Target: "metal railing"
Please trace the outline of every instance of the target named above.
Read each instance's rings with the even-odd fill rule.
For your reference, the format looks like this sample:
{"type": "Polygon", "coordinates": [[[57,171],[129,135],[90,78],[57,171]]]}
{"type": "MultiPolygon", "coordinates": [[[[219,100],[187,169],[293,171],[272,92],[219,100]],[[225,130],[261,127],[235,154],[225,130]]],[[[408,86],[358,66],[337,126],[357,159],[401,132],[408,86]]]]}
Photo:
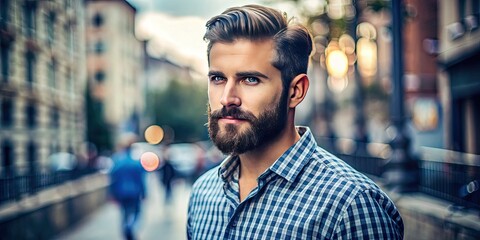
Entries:
{"type": "Polygon", "coordinates": [[[37,172],[31,173],[27,172],[23,174],[17,174],[10,172],[0,176],[0,205],[6,203],[19,200],[26,196],[32,195],[46,188],[61,184],[95,172],[97,170],[84,168],[86,169],[80,169],[64,171],[37,172]]]}
{"type": "MultiPolygon", "coordinates": [[[[419,169],[418,191],[448,201],[457,206],[480,209],[480,155],[461,153],[443,149],[423,147],[417,157],[419,169]]],[[[358,143],[349,139],[324,139],[318,138],[319,145],[333,153],[359,171],[382,180],[382,174],[389,161],[390,148],[388,144],[378,143],[358,143]]],[[[5,174],[0,177],[0,204],[21,199],[22,197],[30,195],[49,187],[69,181],[94,172],[91,168],[81,170],[42,172],[19,174],[5,174]]]]}
{"type": "Polygon", "coordinates": [[[423,147],[420,153],[419,159],[420,175],[420,183],[419,190],[427,194],[452,202],[457,205],[480,209],[480,155],[468,154],[443,149],[423,147]]]}
{"type": "MultiPolygon", "coordinates": [[[[480,155],[456,152],[444,149],[422,147],[416,157],[419,166],[418,173],[418,191],[437,198],[452,202],[452,205],[470,208],[480,209],[480,155]]],[[[378,143],[363,143],[365,147],[359,151],[357,147],[361,144],[349,139],[324,139],[318,138],[319,145],[325,148],[359,171],[371,176],[373,176],[382,181],[383,172],[389,161],[390,148],[388,144],[378,143]]]]}

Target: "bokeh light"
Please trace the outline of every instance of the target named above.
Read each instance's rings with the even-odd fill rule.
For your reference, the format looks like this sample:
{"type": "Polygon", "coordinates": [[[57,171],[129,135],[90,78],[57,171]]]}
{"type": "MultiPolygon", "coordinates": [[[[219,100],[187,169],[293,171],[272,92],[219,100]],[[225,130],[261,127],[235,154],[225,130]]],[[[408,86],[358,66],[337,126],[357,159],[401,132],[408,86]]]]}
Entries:
{"type": "Polygon", "coordinates": [[[361,22],[363,23],[358,24],[357,29],[356,28],[358,37],[361,37],[366,38],[371,40],[375,40],[377,37],[377,32],[374,26],[370,23],[366,22],[361,22]]]}
{"type": "Polygon", "coordinates": [[[145,139],[148,143],[153,144],[157,144],[161,142],[163,140],[164,136],[164,132],[162,128],[160,126],[156,125],[150,125],[145,131],[145,139]]]}
{"type": "Polygon", "coordinates": [[[327,57],[326,62],[327,70],[330,76],[340,79],[340,78],[344,78],[347,73],[349,65],[348,64],[348,59],[346,54],[341,50],[334,50],[328,53],[327,52],[327,57]]]}
{"type": "Polygon", "coordinates": [[[327,85],[330,90],[336,93],[339,93],[343,91],[348,85],[348,79],[347,77],[337,78],[333,77],[329,77],[327,81],[327,85]]]}
{"type": "Polygon", "coordinates": [[[348,34],[344,34],[339,38],[338,42],[339,46],[347,55],[354,54],[355,52],[355,42],[353,38],[349,35],[348,34]]]}
{"type": "MultiPolygon", "coordinates": [[[[366,38],[361,37],[357,43],[358,67],[360,74],[365,78],[373,77],[377,72],[377,47],[375,42],[366,38]]],[[[371,83],[367,83],[368,86],[371,83]]]]}
{"type": "Polygon", "coordinates": [[[151,152],[146,152],[141,155],[140,160],[142,166],[145,170],[150,172],[155,170],[158,169],[160,162],[159,158],[155,153],[151,152]]]}

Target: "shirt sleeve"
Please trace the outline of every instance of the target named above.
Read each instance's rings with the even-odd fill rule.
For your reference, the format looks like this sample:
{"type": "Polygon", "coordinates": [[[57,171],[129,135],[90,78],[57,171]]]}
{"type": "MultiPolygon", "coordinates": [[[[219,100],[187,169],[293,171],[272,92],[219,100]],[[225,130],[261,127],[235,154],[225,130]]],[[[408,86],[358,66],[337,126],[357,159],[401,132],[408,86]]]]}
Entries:
{"type": "Polygon", "coordinates": [[[192,204],[193,200],[192,201],[194,194],[194,190],[192,190],[191,197],[190,195],[187,211],[187,217],[186,232],[186,236],[188,240],[189,240],[193,239],[192,228],[192,216],[193,218],[191,211],[192,213],[192,208],[193,208],[192,204]]]}
{"type": "Polygon", "coordinates": [[[403,239],[404,226],[400,215],[393,203],[385,194],[374,190],[366,190],[358,194],[352,202],[342,217],[339,224],[336,229],[333,239],[403,239]]]}

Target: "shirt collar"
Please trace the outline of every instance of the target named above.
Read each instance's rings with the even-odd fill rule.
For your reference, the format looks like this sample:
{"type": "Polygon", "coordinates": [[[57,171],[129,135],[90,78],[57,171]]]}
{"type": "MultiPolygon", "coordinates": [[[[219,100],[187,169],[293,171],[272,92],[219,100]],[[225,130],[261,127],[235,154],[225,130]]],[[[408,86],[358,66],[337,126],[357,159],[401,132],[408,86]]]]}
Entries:
{"type": "Polygon", "coordinates": [[[230,155],[221,163],[218,171],[219,175],[224,182],[228,182],[234,175],[235,171],[238,171],[239,161],[239,159],[237,155],[230,155]]]}
{"type": "MultiPolygon", "coordinates": [[[[309,128],[300,126],[295,128],[301,136],[300,140],[293,145],[275,161],[271,167],[263,174],[258,178],[261,178],[270,170],[274,172],[288,181],[293,182],[303,168],[308,162],[316,146],[316,142],[309,128]]],[[[231,180],[237,170],[238,172],[239,158],[235,155],[229,155],[220,165],[218,174],[225,183],[231,180]]]]}
{"type": "Polygon", "coordinates": [[[308,127],[297,127],[297,131],[301,136],[300,140],[293,145],[283,154],[274,163],[269,169],[285,179],[290,182],[293,182],[302,170],[305,165],[310,161],[310,158],[314,151],[317,145],[313,135],[308,127]]]}

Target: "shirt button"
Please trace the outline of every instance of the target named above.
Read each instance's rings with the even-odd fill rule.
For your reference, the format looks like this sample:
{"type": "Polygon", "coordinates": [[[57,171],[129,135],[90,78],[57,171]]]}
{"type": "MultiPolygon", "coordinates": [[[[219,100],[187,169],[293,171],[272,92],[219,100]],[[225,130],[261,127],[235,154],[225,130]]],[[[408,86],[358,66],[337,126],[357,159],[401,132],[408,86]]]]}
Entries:
{"type": "Polygon", "coordinates": [[[236,227],[237,225],[237,221],[235,221],[232,223],[232,227],[236,227]]]}

